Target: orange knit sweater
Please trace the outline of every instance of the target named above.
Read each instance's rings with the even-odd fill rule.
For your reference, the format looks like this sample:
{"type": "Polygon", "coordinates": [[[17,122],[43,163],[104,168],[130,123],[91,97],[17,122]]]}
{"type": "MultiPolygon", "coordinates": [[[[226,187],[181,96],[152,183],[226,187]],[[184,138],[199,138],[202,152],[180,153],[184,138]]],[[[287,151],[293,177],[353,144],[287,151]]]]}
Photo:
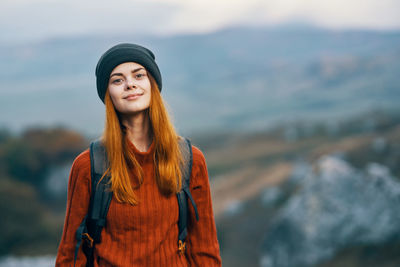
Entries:
{"type": "MultiPolygon", "coordinates": [[[[190,185],[190,189],[198,209],[199,221],[195,221],[195,214],[192,205],[188,203],[190,216],[188,223],[188,236],[186,242],[186,254],[181,256],[178,252],[178,219],[179,213],[176,195],[166,197],[159,192],[154,176],[153,164],[154,141],[147,152],[139,152],[130,141],[129,146],[134,152],[144,171],[144,180],[140,188],[135,191],[139,199],[139,204],[135,206],[119,203],[113,198],[110,205],[107,217],[106,225],[103,229],[100,243],[95,245],[94,266],[203,266],[221,266],[221,262],[212,205],[207,168],[204,156],[198,148],[193,145],[193,164],[190,185]]],[[[76,158],[72,166],[69,179],[66,215],[62,237],[58,250],[56,266],[62,267],[73,266],[75,244],[76,246],[75,232],[88,210],[91,187],[90,156],[88,148],[76,158]]],[[[80,248],[78,255],[76,266],[85,266],[86,262],[85,256],[80,248]]]]}

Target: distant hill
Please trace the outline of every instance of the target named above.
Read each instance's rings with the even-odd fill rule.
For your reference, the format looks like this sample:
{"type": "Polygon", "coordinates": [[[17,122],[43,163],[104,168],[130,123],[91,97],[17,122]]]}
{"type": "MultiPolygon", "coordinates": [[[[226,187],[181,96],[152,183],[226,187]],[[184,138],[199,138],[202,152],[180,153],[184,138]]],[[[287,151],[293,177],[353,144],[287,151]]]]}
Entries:
{"type": "Polygon", "coordinates": [[[88,135],[98,135],[103,127],[103,105],[96,95],[94,69],[100,54],[117,42],[135,42],[150,47],[155,53],[164,79],[163,96],[167,101],[179,131],[184,134],[200,131],[221,130],[250,131],[266,128],[277,122],[302,118],[337,118],[379,107],[383,109],[397,108],[400,97],[400,32],[348,31],[336,31],[305,27],[282,27],[278,28],[230,28],[207,34],[185,35],[165,37],[143,36],[90,36],[83,38],[55,39],[33,44],[22,44],[10,47],[0,47],[0,125],[19,130],[31,124],[63,124],[84,132],[88,135]]]}
{"type": "Polygon", "coordinates": [[[400,169],[399,145],[400,141],[400,114],[387,114],[379,112],[373,112],[341,121],[335,125],[299,123],[279,126],[274,130],[242,135],[232,134],[216,136],[201,136],[194,138],[193,143],[202,149],[206,158],[210,178],[214,212],[216,220],[223,262],[227,266],[326,266],[398,266],[400,262],[399,253],[400,241],[398,227],[395,223],[399,209],[400,169]]]}

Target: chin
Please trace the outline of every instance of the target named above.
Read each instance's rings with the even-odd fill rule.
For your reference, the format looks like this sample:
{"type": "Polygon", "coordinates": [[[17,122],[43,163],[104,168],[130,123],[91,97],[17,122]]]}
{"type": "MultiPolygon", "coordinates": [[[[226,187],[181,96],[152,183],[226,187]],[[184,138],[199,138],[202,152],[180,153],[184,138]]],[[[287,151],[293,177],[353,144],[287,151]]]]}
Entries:
{"type": "Polygon", "coordinates": [[[148,107],[146,108],[139,108],[131,109],[127,109],[120,113],[124,114],[122,115],[132,116],[139,115],[137,114],[143,113],[147,111],[148,111],[148,107]]]}

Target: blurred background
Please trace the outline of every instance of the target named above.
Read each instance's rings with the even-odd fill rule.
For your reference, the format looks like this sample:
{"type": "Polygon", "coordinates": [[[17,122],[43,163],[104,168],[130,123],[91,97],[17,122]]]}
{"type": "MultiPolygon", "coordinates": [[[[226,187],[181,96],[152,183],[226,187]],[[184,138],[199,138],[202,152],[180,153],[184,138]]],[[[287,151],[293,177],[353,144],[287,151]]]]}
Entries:
{"type": "Polygon", "coordinates": [[[154,52],[163,76],[163,95],[179,134],[188,137],[204,152],[207,160],[223,266],[400,266],[400,258],[400,33],[400,2],[393,0],[310,1],[290,0],[194,0],[98,1],[57,0],[1,0],[0,8],[0,266],[53,266],[62,231],[66,202],[66,188],[72,160],[94,139],[101,135],[104,117],[104,106],[97,96],[94,71],[98,59],[105,50],[119,42],[134,42],[148,47],[154,52]]]}

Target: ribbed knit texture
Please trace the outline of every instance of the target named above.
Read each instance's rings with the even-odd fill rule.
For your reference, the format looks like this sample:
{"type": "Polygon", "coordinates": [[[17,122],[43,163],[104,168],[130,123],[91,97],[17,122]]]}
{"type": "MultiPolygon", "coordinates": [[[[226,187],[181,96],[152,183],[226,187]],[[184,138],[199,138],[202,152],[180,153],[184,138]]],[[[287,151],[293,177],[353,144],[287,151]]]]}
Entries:
{"type": "MultiPolygon", "coordinates": [[[[154,141],[147,152],[139,152],[133,144],[129,143],[144,171],[144,181],[140,188],[135,191],[139,198],[140,203],[136,206],[118,203],[113,197],[110,205],[106,224],[101,235],[102,240],[95,248],[95,266],[203,266],[221,266],[221,262],[212,205],[207,169],[204,156],[198,148],[193,145],[193,162],[190,189],[197,206],[200,220],[196,222],[193,208],[189,202],[189,214],[187,246],[185,255],[178,255],[178,228],[177,224],[179,214],[176,194],[166,198],[159,192],[154,175],[154,166],[153,161],[154,141]]],[[[91,187],[90,166],[90,157],[89,150],[85,150],[75,160],[72,166],[69,179],[67,206],[62,238],[58,250],[56,266],[73,266],[74,251],[76,243],[75,232],[88,210],[91,187]]],[[[80,249],[76,266],[85,266],[87,260],[80,249]]],[[[130,171],[132,180],[134,172],[130,171]]]]}

